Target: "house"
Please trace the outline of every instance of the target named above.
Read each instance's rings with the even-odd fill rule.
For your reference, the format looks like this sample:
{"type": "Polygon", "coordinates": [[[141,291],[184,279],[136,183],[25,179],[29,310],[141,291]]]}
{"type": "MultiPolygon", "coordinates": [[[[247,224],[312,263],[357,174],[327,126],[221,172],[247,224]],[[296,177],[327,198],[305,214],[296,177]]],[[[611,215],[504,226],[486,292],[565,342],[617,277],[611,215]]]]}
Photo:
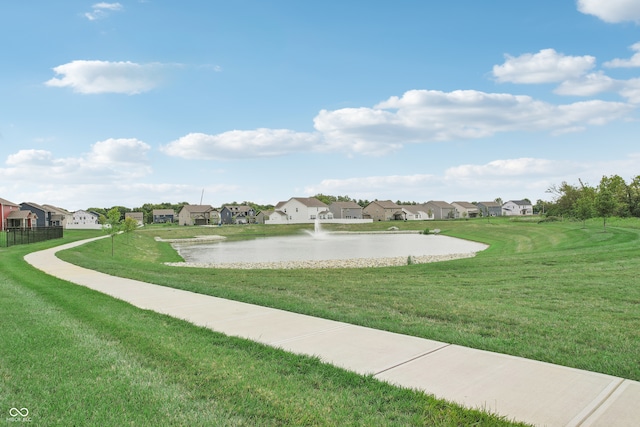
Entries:
{"type": "Polygon", "coordinates": [[[355,202],[351,201],[337,201],[329,204],[329,209],[335,219],[363,219],[363,208],[355,202]]]}
{"type": "Polygon", "coordinates": [[[312,223],[317,219],[322,220],[324,219],[333,220],[333,215],[326,204],[315,198],[294,197],[285,202],[279,202],[274,209],[274,213],[270,215],[268,220],[265,220],[265,224],[288,223],[312,223]]]}
{"type": "Polygon", "coordinates": [[[272,214],[274,214],[274,210],[263,210],[256,214],[255,220],[257,224],[265,224],[265,222],[269,219],[272,214]]]}
{"type": "Polygon", "coordinates": [[[251,206],[245,205],[226,205],[221,208],[220,213],[220,222],[223,224],[238,224],[255,223],[255,210],[251,206]]]}
{"type": "Polygon", "coordinates": [[[175,211],[172,209],[154,209],[152,212],[153,219],[153,223],[173,223],[175,219],[175,211]]]}
{"type": "Polygon", "coordinates": [[[71,219],[72,213],[62,208],[47,204],[41,205],[50,212],[50,226],[59,226],[66,227],[67,221],[71,219]]]}
{"type": "Polygon", "coordinates": [[[475,218],[479,216],[479,210],[477,206],[471,203],[462,201],[458,201],[450,203],[455,209],[455,218],[475,218]]]}
{"type": "Polygon", "coordinates": [[[530,201],[524,200],[511,200],[504,203],[501,208],[504,216],[516,216],[533,215],[533,207],[530,201]]]}
{"type": "Polygon", "coordinates": [[[79,210],[71,213],[71,219],[67,220],[66,227],[68,229],[100,229],[103,227],[100,223],[100,216],[98,213],[91,211],[79,210]]]}
{"type": "Polygon", "coordinates": [[[370,203],[363,208],[363,217],[370,218],[374,221],[404,220],[405,218],[401,206],[389,200],[383,201],[377,201],[377,200],[370,203]]]}
{"type": "Polygon", "coordinates": [[[6,220],[7,224],[7,229],[16,228],[31,228],[35,227],[38,219],[36,214],[28,210],[12,210],[7,216],[6,220]]]}
{"type": "Polygon", "coordinates": [[[485,217],[490,216],[502,216],[502,205],[494,201],[490,201],[486,202],[478,202],[476,205],[478,208],[481,215],[485,217]]]}
{"type": "Polygon", "coordinates": [[[219,217],[219,213],[216,209],[209,205],[184,205],[180,210],[178,214],[178,220],[180,225],[201,225],[218,224],[220,219],[219,217]]]}
{"type": "Polygon", "coordinates": [[[404,216],[404,220],[410,221],[411,220],[433,220],[434,218],[433,213],[429,214],[428,208],[427,208],[422,204],[418,204],[414,205],[400,205],[402,209],[404,216]]]}
{"type": "Polygon", "coordinates": [[[9,201],[5,199],[0,198],[0,231],[3,231],[9,228],[7,222],[7,216],[14,211],[19,211],[20,207],[19,205],[9,201]]]}
{"type": "Polygon", "coordinates": [[[45,207],[35,203],[31,202],[24,202],[20,204],[20,209],[26,211],[30,211],[34,213],[37,217],[35,227],[47,227],[51,226],[51,220],[52,212],[45,207]]]}
{"type": "Polygon", "coordinates": [[[455,207],[452,205],[444,201],[429,201],[423,205],[429,213],[433,214],[434,219],[442,220],[445,219],[451,219],[455,218],[455,207]]]}
{"type": "Polygon", "coordinates": [[[128,218],[132,218],[136,220],[139,226],[142,226],[144,223],[144,212],[126,212],[125,215],[125,219],[128,218]]]}

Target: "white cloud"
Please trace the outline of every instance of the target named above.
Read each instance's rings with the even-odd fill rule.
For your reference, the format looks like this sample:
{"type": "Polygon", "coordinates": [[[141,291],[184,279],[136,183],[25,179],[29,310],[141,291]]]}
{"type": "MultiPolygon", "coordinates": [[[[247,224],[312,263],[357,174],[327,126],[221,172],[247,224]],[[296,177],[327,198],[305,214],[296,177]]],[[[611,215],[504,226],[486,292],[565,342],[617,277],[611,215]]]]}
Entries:
{"type": "Polygon", "coordinates": [[[381,155],[400,149],[406,144],[481,138],[504,132],[529,131],[534,132],[545,131],[555,134],[577,131],[589,125],[600,125],[625,117],[634,107],[624,103],[593,100],[562,105],[556,105],[537,100],[527,96],[481,92],[472,90],[447,92],[423,90],[407,91],[402,97],[392,97],[371,108],[346,108],[332,111],[322,110],[314,119],[315,134],[283,129],[259,129],[251,131],[236,130],[214,135],[191,133],[160,148],[167,155],[191,159],[230,159],[280,156],[295,152],[313,151],[318,152],[341,152],[349,154],[381,155]]]}
{"type": "Polygon", "coordinates": [[[92,11],[84,14],[84,15],[88,20],[93,21],[105,18],[109,16],[109,12],[121,11],[123,8],[122,4],[118,3],[111,3],[101,2],[93,5],[92,7],[92,11]]]}
{"type": "Polygon", "coordinates": [[[633,21],[640,24],[640,3],[636,0],[578,0],[577,5],[579,11],[585,14],[593,15],[608,23],[617,23],[627,21],[633,21]]]}
{"type": "Polygon", "coordinates": [[[152,172],[145,154],[151,149],[148,144],[135,139],[110,139],[92,144],[90,152],[82,154],[76,157],[56,158],[52,152],[45,150],[26,149],[8,156],[6,162],[7,168],[0,168],[0,176],[18,178],[27,170],[39,176],[46,176],[48,183],[77,183],[108,182],[122,180],[129,180],[147,175],[152,172]]]}
{"type": "Polygon", "coordinates": [[[640,42],[634,44],[629,48],[636,52],[630,59],[620,59],[616,58],[611,61],[605,62],[603,65],[610,68],[625,68],[640,67],[640,42]]]}
{"type": "Polygon", "coordinates": [[[294,152],[311,150],[318,139],[318,135],[310,133],[302,133],[284,129],[267,129],[261,128],[250,131],[243,131],[237,130],[225,132],[217,135],[211,135],[200,133],[191,133],[176,140],[161,148],[162,151],[171,156],[192,159],[230,159],[264,157],[268,157],[284,155],[294,152]]]}
{"type": "Polygon", "coordinates": [[[574,79],[583,75],[595,65],[595,57],[586,55],[584,56],[568,56],[558,53],[553,49],[544,49],[535,54],[528,53],[517,57],[506,55],[506,61],[501,65],[495,65],[493,68],[493,74],[498,82],[527,83],[543,83],[558,82],[569,79],[574,79]]]}
{"type": "Polygon", "coordinates": [[[134,138],[126,139],[115,139],[111,138],[104,141],[98,142],[92,145],[92,150],[88,158],[93,162],[101,164],[118,163],[124,164],[137,163],[144,163],[148,160],[146,156],[151,147],[147,144],[134,138]]]}
{"type": "Polygon", "coordinates": [[[584,96],[590,96],[605,92],[615,91],[620,88],[621,84],[622,83],[607,76],[602,72],[598,72],[596,73],[591,73],[577,79],[569,80],[562,82],[553,92],[561,95],[584,96]]]}
{"type": "Polygon", "coordinates": [[[61,78],[55,77],[44,83],[48,86],[55,87],[71,87],[75,92],[85,94],[120,93],[132,95],[148,91],[158,86],[161,80],[161,73],[163,68],[162,64],[139,64],[131,62],[113,62],[94,60],[76,60],[53,68],[55,73],[62,76],[61,78]]]}

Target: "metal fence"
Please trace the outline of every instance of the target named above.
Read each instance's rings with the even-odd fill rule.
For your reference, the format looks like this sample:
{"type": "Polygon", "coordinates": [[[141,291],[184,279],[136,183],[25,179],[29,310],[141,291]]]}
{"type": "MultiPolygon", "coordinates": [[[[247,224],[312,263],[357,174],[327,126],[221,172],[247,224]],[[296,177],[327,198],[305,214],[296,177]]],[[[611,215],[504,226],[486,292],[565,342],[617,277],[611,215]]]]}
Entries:
{"type": "Polygon", "coordinates": [[[11,228],[6,230],[4,234],[4,243],[2,238],[0,238],[0,243],[3,243],[7,247],[17,245],[34,243],[63,237],[63,227],[59,226],[52,227],[24,228],[11,228]]]}

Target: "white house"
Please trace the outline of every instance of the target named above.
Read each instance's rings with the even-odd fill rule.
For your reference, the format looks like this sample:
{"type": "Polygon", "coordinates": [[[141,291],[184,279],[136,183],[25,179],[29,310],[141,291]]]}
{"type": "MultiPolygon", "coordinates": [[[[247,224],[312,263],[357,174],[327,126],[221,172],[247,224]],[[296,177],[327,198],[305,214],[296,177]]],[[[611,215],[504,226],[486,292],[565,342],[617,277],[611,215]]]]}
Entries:
{"type": "Polygon", "coordinates": [[[313,197],[309,198],[297,197],[293,197],[287,201],[278,203],[273,214],[269,215],[269,220],[265,219],[265,224],[286,223],[311,223],[315,222],[316,218],[322,220],[326,219],[333,220],[333,215],[326,204],[313,197]]]}
{"type": "Polygon", "coordinates": [[[66,229],[101,229],[102,227],[99,220],[99,216],[98,213],[81,210],[73,212],[71,219],[66,221],[66,229]]]}
{"type": "Polygon", "coordinates": [[[503,215],[508,216],[516,216],[533,215],[533,208],[532,204],[528,201],[524,200],[510,200],[502,205],[502,209],[503,215]]]}
{"type": "Polygon", "coordinates": [[[418,204],[414,205],[400,205],[404,216],[404,219],[408,221],[413,220],[433,220],[434,218],[433,211],[429,215],[429,210],[422,204],[418,204]]]}

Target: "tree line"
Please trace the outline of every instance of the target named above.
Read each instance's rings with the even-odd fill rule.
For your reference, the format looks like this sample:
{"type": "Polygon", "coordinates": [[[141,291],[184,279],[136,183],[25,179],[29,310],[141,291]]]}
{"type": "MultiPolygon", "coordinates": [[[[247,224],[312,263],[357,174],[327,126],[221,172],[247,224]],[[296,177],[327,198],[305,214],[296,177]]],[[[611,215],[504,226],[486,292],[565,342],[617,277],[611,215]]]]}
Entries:
{"type": "Polygon", "coordinates": [[[607,217],[640,217],[640,175],[634,177],[628,182],[618,175],[603,176],[598,185],[591,186],[579,179],[579,184],[570,184],[564,181],[559,185],[553,185],[546,191],[554,196],[554,200],[550,202],[538,200],[537,205],[539,211],[549,216],[572,217],[583,221],[595,217],[602,217],[605,225],[607,217]]]}

